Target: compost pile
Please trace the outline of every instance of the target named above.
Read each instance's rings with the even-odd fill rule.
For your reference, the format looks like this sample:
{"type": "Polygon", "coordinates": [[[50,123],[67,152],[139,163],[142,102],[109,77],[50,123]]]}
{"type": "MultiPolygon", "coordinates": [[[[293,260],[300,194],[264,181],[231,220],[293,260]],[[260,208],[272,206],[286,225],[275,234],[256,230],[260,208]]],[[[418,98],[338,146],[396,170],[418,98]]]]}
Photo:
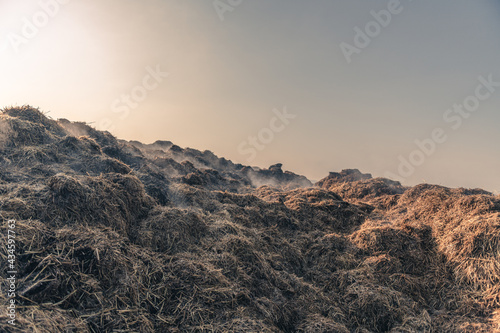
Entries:
{"type": "MultiPolygon", "coordinates": [[[[454,189],[425,184],[408,188],[392,180],[371,177],[354,169],[333,173],[313,186],[305,177],[283,170],[281,163],[262,169],[235,164],[210,152],[180,147],[166,140],[148,144],[118,140],[107,132],[100,132],[84,123],[50,119],[37,109],[26,106],[6,108],[0,114],[0,190],[1,242],[0,275],[4,282],[7,276],[7,219],[16,219],[17,287],[17,311],[16,326],[9,325],[6,310],[0,311],[0,332],[418,332],[500,332],[500,197],[482,190],[454,189]]],[[[7,309],[7,287],[3,283],[0,302],[7,309]]]]}

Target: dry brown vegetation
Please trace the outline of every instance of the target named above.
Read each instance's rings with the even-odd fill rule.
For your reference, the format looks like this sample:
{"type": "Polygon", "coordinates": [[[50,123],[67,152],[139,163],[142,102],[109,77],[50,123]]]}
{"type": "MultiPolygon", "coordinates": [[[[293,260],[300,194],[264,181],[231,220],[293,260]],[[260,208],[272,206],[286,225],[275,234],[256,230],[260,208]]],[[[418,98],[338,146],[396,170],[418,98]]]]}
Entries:
{"type": "MultiPolygon", "coordinates": [[[[17,327],[8,326],[5,310],[0,311],[0,331],[9,332],[392,332],[500,332],[500,198],[482,190],[453,189],[425,184],[409,188],[388,179],[375,179],[356,170],[333,173],[312,187],[304,177],[283,171],[279,164],[263,170],[246,167],[218,157],[211,152],[180,148],[165,140],[149,145],[119,140],[82,123],[50,119],[38,110],[27,106],[4,109],[0,115],[0,215],[3,221],[16,218],[18,275],[17,327]]],[[[3,281],[6,277],[6,251],[2,244],[0,272],[3,281]]],[[[0,242],[6,244],[6,223],[1,223],[0,242]]],[[[7,298],[3,284],[0,304],[6,304],[7,298]]]]}

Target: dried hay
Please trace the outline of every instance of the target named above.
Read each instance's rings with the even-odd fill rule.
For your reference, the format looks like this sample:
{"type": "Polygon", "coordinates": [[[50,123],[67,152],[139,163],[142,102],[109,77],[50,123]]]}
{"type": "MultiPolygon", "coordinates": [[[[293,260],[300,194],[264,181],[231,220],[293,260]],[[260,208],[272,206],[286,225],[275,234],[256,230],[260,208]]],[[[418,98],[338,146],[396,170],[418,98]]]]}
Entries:
{"type": "MultiPolygon", "coordinates": [[[[107,132],[99,132],[86,124],[50,120],[37,109],[23,107],[5,109],[0,117],[0,217],[17,219],[18,289],[18,330],[7,325],[5,313],[0,314],[0,331],[11,332],[362,332],[492,332],[500,330],[499,299],[500,197],[481,190],[451,189],[428,184],[405,189],[398,183],[349,170],[334,174],[319,182],[320,188],[295,188],[304,178],[282,170],[279,164],[260,170],[234,164],[211,153],[181,148],[167,141],[150,145],[120,141],[107,132]],[[260,182],[268,184],[258,188],[252,185],[260,182]]],[[[5,279],[6,251],[0,251],[0,277],[5,279]]],[[[0,225],[0,242],[6,243],[6,224],[0,225]]],[[[0,302],[7,301],[4,285],[0,302]]]]}

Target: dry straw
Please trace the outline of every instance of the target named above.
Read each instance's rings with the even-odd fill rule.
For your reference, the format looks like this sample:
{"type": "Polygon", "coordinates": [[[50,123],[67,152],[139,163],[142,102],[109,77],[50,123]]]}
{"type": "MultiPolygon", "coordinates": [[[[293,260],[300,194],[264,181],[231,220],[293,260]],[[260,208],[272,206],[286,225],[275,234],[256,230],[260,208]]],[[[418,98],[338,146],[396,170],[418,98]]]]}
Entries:
{"type": "MultiPolygon", "coordinates": [[[[217,157],[212,153],[180,148],[167,141],[149,145],[119,140],[84,123],[50,119],[36,108],[25,106],[6,108],[0,114],[0,217],[17,220],[16,248],[18,268],[17,327],[8,325],[5,311],[0,311],[0,332],[388,332],[494,332],[500,330],[500,217],[500,198],[482,190],[451,189],[428,185],[406,188],[394,181],[372,178],[355,170],[332,173],[313,187],[301,187],[305,179],[274,166],[267,170],[250,169],[217,157]],[[256,180],[268,184],[256,189],[256,180]]],[[[0,275],[5,279],[7,253],[4,246],[0,252],[0,275]]],[[[1,245],[6,243],[6,225],[2,224],[0,231],[1,245]]],[[[1,287],[0,303],[7,303],[5,286],[1,287]]]]}

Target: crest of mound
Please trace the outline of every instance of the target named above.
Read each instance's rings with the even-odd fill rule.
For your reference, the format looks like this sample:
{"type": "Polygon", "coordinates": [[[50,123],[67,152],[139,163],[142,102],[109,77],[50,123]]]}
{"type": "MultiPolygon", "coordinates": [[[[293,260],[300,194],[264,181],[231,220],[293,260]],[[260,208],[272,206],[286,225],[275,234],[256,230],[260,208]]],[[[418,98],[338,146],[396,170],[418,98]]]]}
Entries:
{"type": "Polygon", "coordinates": [[[379,207],[387,208],[396,202],[398,197],[407,190],[400,182],[391,180],[386,178],[372,178],[372,174],[363,174],[357,169],[347,169],[340,172],[341,173],[332,172],[325,178],[316,183],[316,186],[328,190],[335,192],[345,200],[357,203],[367,203],[379,207]]]}
{"type": "Polygon", "coordinates": [[[6,148],[23,147],[55,142],[57,138],[65,135],[64,129],[55,121],[47,118],[40,110],[27,106],[21,107],[13,107],[5,108],[0,111],[0,148],[6,148]]]}
{"type": "Polygon", "coordinates": [[[350,182],[362,180],[372,179],[372,174],[365,174],[361,173],[358,169],[343,169],[340,173],[334,172],[330,172],[329,176],[322,180],[318,182],[317,186],[321,186],[327,182],[335,182],[339,183],[344,182],[350,182]]]}
{"type": "Polygon", "coordinates": [[[49,118],[42,112],[37,108],[32,107],[27,105],[20,107],[13,107],[5,108],[1,111],[3,116],[8,116],[19,120],[24,122],[28,122],[34,124],[39,124],[43,126],[46,130],[52,134],[57,135],[65,135],[60,125],[55,121],[49,118]]]}
{"type": "Polygon", "coordinates": [[[154,185],[155,180],[151,179],[151,170],[155,170],[155,176],[162,184],[165,177],[193,186],[204,187],[213,190],[228,190],[232,192],[241,192],[248,188],[254,188],[264,185],[290,189],[313,186],[307,178],[282,169],[282,164],[275,164],[267,169],[245,166],[217,156],[209,150],[201,151],[190,148],[183,148],[168,141],[157,141],[151,144],[145,144],[135,141],[119,140],[107,131],[100,131],[83,122],[73,122],[66,119],[53,120],[38,109],[27,105],[20,107],[7,107],[0,112],[0,149],[9,149],[3,156],[10,157],[22,157],[22,164],[33,169],[35,165],[43,170],[44,176],[52,176],[61,171],[59,167],[48,170],[50,165],[56,165],[58,161],[62,161],[74,171],[84,174],[93,174],[112,171],[125,174],[132,171],[147,183],[148,194],[152,195],[162,202],[167,202],[164,192],[154,185]],[[27,155],[31,161],[24,161],[27,155]],[[145,174],[140,170],[149,170],[145,174]]]}
{"type": "Polygon", "coordinates": [[[262,169],[247,167],[242,170],[245,175],[249,178],[254,186],[258,187],[266,185],[288,190],[297,189],[295,188],[311,187],[313,184],[304,176],[298,175],[289,171],[282,171],[283,164],[279,163],[270,166],[268,169],[262,169]]]}

